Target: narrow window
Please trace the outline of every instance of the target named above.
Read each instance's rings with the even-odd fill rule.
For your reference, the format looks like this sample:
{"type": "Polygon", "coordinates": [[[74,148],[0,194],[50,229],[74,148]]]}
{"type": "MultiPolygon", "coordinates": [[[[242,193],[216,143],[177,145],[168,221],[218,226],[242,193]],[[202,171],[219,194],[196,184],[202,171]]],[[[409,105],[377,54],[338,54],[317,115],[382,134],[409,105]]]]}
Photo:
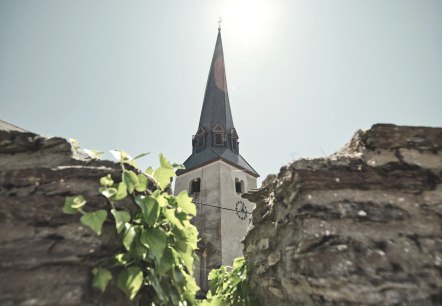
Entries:
{"type": "Polygon", "coordinates": [[[192,194],[200,192],[200,184],[201,180],[198,178],[193,180],[192,179],[191,185],[190,192],[191,196],[192,194]]]}
{"type": "Polygon", "coordinates": [[[213,139],[212,138],[213,144],[213,145],[218,146],[224,146],[224,141],[225,129],[219,124],[218,123],[212,131],[213,139]]]}
{"type": "Polygon", "coordinates": [[[221,145],[223,144],[222,139],[222,134],[217,133],[216,135],[215,133],[215,144],[217,145],[221,145]]]}
{"type": "Polygon", "coordinates": [[[235,183],[235,187],[236,193],[242,193],[241,182],[237,181],[235,183]]]}

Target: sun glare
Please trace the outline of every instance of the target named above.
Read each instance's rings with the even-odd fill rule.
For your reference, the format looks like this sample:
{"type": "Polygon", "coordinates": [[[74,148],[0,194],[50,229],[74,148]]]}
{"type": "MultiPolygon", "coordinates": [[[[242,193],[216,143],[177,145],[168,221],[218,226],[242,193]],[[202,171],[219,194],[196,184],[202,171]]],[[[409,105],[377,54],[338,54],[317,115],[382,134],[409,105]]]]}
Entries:
{"type": "Polygon", "coordinates": [[[250,42],[255,42],[259,39],[261,39],[266,36],[273,24],[274,17],[274,7],[272,1],[268,0],[233,0],[225,2],[222,18],[223,21],[221,26],[234,35],[237,40],[247,43],[250,42]]]}

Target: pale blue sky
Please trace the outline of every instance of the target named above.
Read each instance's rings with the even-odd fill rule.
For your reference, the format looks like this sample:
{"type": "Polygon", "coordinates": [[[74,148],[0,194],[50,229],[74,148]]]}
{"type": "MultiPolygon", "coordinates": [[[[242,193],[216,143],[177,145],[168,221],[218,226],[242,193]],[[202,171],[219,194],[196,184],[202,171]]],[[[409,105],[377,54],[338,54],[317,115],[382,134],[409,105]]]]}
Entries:
{"type": "Polygon", "coordinates": [[[102,150],[123,149],[134,155],[147,151],[152,153],[141,165],[157,164],[157,156],[161,151],[174,162],[183,162],[191,154],[191,136],[196,132],[210,63],[216,38],[218,17],[223,16],[222,32],[229,92],[234,121],[240,137],[242,155],[264,177],[270,173],[277,173],[280,167],[293,159],[327,155],[341,148],[358,128],[367,128],[378,122],[411,125],[442,126],[442,0],[371,0],[297,1],[293,0],[253,1],[124,1],[0,0],[0,118],[42,135],[78,138],[84,147],[102,150]]]}

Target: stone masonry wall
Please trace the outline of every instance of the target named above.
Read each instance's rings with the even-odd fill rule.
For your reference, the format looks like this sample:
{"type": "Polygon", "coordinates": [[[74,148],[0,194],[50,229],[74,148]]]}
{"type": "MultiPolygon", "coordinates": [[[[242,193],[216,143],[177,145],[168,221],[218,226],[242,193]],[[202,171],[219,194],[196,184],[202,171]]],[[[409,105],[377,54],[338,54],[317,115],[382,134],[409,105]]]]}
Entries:
{"type": "Polygon", "coordinates": [[[0,305],[128,305],[127,300],[113,283],[104,296],[91,288],[91,269],[96,265],[99,258],[110,256],[121,246],[116,242],[115,231],[111,224],[105,224],[102,236],[98,237],[88,229],[82,226],[79,220],[80,215],[67,215],[62,212],[65,196],[83,194],[92,210],[105,207],[106,203],[104,199],[98,192],[100,177],[110,173],[116,178],[120,176],[119,165],[110,162],[73,159],[70,144],[60,138],[44,138],[31,133],[10,132],[0,131],[0,305]]]}
{"type": "Polygon", "coordinates": [[[325,158],[308,160],[302,159],[282,168],[278,176],[268,177],[261,189],[245,196],[257,204],[253,217],[253,223],[244,241],[244,253],[249,265],[251,286],[262,305],[442,305],[442,128],[408,127],[389,125],[376,125],[366,131],[359,131],[347,146],[335,155],[325,158]]]}

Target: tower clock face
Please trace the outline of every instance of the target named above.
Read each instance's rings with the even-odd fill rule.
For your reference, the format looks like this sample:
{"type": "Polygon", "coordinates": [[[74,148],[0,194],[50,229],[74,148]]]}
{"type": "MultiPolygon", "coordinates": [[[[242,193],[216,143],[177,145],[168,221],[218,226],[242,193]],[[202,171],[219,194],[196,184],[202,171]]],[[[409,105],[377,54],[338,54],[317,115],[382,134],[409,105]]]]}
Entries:
{"type": "Polygon", "coordinates": [[[236,208],[235,209],[238,216],[241,220],[243,220],[247,218],[247,213],[248,215],[247,208],[243,202],[242,201],[238,201],[236,204],[236,208]]]}

